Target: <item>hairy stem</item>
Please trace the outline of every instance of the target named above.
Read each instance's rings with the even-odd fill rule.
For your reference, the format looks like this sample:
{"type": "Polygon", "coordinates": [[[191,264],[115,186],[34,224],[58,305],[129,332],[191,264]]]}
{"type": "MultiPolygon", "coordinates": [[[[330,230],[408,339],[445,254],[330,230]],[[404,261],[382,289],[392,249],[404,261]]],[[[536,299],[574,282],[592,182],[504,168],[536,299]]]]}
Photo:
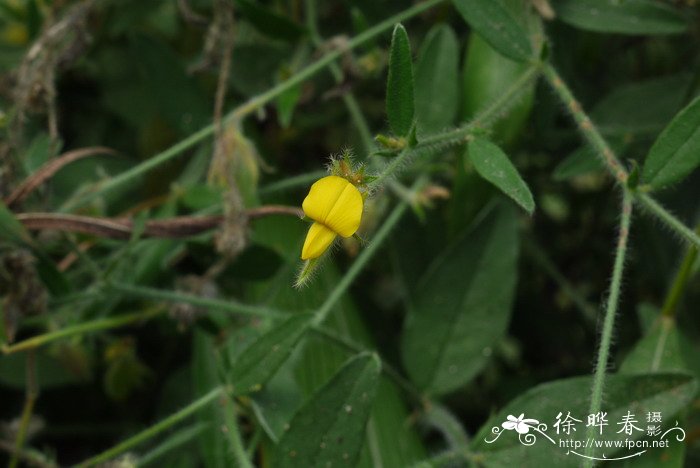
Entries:
{"type": "Polygon", "coordinates": [[[224,392],[224,387],[217,387],[205,395],[191,403],[189,405],[150,427],[129,438],[113,447],[78,464],[79,468],[94,466],[107,461],[128,450],[152,438],[190,416],[220,397],[224,392]]]}
{"type": "Polygon", "coordinates": [[[19,342],[12,345],[3,345],[1,349],[3,354],[9,354],[21,351],[37,348],[51,342],[68,337],[86,333],[117,328],[129,325],[149,319],[164,312],[164,309],[152,309],[141,313],[126,314],[108,318],[102,319],[67,327],[62,329],[33,337],[19,342]]]}
{"type": "Polygon", "coordinates": [[[274,98],[312,76],[340,57],[346,52],[368,41],[374,37],[392,28],[396,24],[419,14],[439,4],[445,0],[428,0],[417,4],[399,13],[384,20],[347,41],[344,45],[327,54],[288,79],[267,91],[253,98],[233,111],[231,115],[234,118],[241,118],[253,112],[274,98]]]}
{"type": "Polygon", "coordinates": [[[242,468],[253,468],[253,465],[250,460],[244,446],[240,431],[235,405],[230,399],[227,399],[226,406],[223,410],[226,431],[230,444],[237,467],[242,468]]]}
{"type": "MultiPolygon", "coordinates": [[[[564,105],[571,114],[584,137],[602,160],[607,170],[621,186],[625,187],[629,175],[609,145],[575,98],[573,94],[561,77],[550,63],[543,66],[543,75],[564,105]]],[[[685,239],[700,248],[700,236],[680,221],[649,195],[638,191],[633,191],[634,199],[648,211],[657,217],[685,239]]]]}
{"type": "Polygon", "coordinates": [[[126,296],[161,301],[185,303],[204,308],[210,308],[245,315],[275,318],[285,318],[289,316],[284,312],[264,307],[240,303],[231,299],[222,300],[218,299],[211,299],[189,294],[115,282],[110,282],[107,287],[126,296]]]}
{"type": "MultiPolygon", "coordinates": [[[[395,15],[384,20],[351,39],[342,46],[330,52],[281,83],[261,94],[252,98],[248,101],[235,109],[222,119],[222,123],[239,120],[254,112],[274,99],[281,94],[313,76],[348,51],[391,29],[397,23],[415,16],[441,3],[446,0],[428,0],[412,6],[395,15]]],[[[62,207],[62,211],[69,211],[85,205],[96,198],[117,188],[161,165],[212,135],[215,130],[215,124],[211,123],[173,146],[124,172],[104,182],[92,191],[78,199],[71,201],[62,207]]]]}
{"type": "MultiPolygon", "coordinates": [[[[688,249],[681,263],[679,270],[676,275],[662,307],[661,316],[670,318],[675,316],[678,302],[692,273],[692,268],[698,255],[698,250],[693,244],[688,249]]],[[[700,225],[696,229],[696,233],[700,232],[700,225]]]]}
{"type": "Polygon", "coordinates": [[[451,146],[457,146],[466,142],[471,134],[475,129],[487,127],[506,112],[510,106],[517,102],[517,98],[537,76],[539,68],[534,65],[523,73],[508,89],[475,117],[472,121],[461,127],[424,138],[413,148],[406,148],[389,162],[370,185],[374,187],[379,187],[390,177],[396,173],[410,158],[436,147],[444,148],[451,146]]]}
{"type": "MultiPolygon", "coordinates": [[[[623,275],[624,266],[632,214],[632,205],[631,194],[625,190],[623,194],[622,211],[613,270],[609,294],[607,300],[595,371],[593,379],[590,407],[588,414],[597,414],[601,409],[607,368],[609,359],[615,320],[618,307],[623,275]]],[[[594,437],[595,426],[588,427],[588,437],[594,437]]],[[[587,458],[584,466],[593,467],[593,460],[587,458]]],[[[592,453],[593,447],[588,447],[586,453],[589,457],[592,453]]]]}
{"type": "Polygon", "coordinates": [[[551,64],[545,64],[542,69],[542,73],[545,78],[574,119],[583,136],[601,158],[611,175],[620,183],[626,183],[628,176],[627,172],[607,142],[599,132],[574,96],[571,91],[556,70],[551,64]]]}
{"type": "MultiPolygon", "coordinates": [[[[373,148],[373,141],[370,129],[357,101],[351,92],[341,94],[343,101],[360,136],[365,151],[369,154],[373,148]]],[[[322,46],[323,40],[318,30],[317,23],[317,15],[316,0],[306,0],[305,3],[307,28],[312,42],[317,47],[322,46]]],[[[328,64],[328,67],[336,83],[341,84],[343,80],[343,73],[340,67],[334,62],[328,64]]]]}
{"type": "Polygon", "coordinates": [[[645,210],[654,215],[674,231],[679,234],[688,242],[697,248],[700,248],[700,235],[687,226],[666,209],[657,201],[647,194],[637,192],[635,198],[635,199],[645,210]]]}

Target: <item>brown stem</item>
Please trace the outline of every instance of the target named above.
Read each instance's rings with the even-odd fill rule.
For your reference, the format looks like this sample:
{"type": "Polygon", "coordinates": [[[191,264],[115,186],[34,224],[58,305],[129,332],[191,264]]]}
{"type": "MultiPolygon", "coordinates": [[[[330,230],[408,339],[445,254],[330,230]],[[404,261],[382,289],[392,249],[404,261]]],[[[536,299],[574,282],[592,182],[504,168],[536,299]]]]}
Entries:
{"type": "Polygon", "coordinates": [[[64,166],[77,160],[90,156],[100,154],[117,154],[114,150],[104,147],[88,147],[67,152],[61,155],[45,164],[21,183],[4,201],[7,206],[11,206],[20,202],[24,199],[40,185],[49,179],[64,166]]]}
{"type": "MultiPolygon", "coordinates": [[[[103,218],[68,214],[46,213],[20,213],[15,216],[28,230],[52,229],[61,231],[76,232],[117,239],[129,239],[134,228],[133,220],[124,218],[103,218]]],[[[184,216],[165,219],[158,219],[146,221],[143,233],[143,237],[176,238],[192,236],[217,227],[221,224],[224,216],[218,215],[210,216],[184,216]]],[[[246,210],[246,218],[252,220],[272,215],[286,215],[302,217],[304,213],[297,207],[278,205],[268,205],[246,210]]]]}

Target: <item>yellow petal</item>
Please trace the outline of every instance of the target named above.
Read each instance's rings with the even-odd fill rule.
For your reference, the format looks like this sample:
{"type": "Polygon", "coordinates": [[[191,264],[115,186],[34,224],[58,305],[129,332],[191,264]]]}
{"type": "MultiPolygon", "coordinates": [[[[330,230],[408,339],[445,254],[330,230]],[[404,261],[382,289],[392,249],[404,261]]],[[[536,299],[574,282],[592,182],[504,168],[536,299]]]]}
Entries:
{"type": "Polygon", "coordinates": [[[323,254],[336,237],[336,233],[331,230],[322,224],[314,222],[311,226],[307,234],[304,245],[302,249],[301,259],[306,260],[316,258],[323,254]]]}
{"type": "Polygon", "coordinates": [[[323,224],[338,234],[344,237],[352,236],[359,228],[363,207],[363,199],[358,189],[345,179],[337,176],[327,176],[313,184],[302,206],[306,216],[319,223],[323,224]]]}

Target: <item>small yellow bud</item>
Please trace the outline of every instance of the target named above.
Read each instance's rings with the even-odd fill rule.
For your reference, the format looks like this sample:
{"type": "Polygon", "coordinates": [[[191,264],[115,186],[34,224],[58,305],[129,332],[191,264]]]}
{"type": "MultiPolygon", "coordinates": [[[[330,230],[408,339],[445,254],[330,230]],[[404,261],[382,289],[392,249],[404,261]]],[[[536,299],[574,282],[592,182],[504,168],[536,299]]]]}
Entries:
{"type": "Polygon", "coordinates": [[[314,183],[303,203],[302,207],[306,216],[314,221],[307,235],[301,254],[302,260],[317,258],[329,247],[337,235],[347,238],[355,234],[360,224],[363,208],[363,197],[359,190],[346,179],[336,176],[327,176],[314,183]]]}

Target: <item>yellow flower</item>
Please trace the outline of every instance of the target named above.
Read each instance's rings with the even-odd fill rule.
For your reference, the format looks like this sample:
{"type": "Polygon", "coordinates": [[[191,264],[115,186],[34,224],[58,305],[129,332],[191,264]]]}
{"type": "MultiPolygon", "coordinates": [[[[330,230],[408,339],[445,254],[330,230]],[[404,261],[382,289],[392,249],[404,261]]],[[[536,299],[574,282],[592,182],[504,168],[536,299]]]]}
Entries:
{"type": "Polygon", "coordinates": [[[314,183],[303,203],[302,207],[306,216],[314,221],[308,232],[301,254],[302,260],[317,258],[329,247],[337,235],[347,238],[353,235],[359,227],[363,209],[363,197],[357,188],[346,179],[336,176],[327,176],[314,183]]]}

